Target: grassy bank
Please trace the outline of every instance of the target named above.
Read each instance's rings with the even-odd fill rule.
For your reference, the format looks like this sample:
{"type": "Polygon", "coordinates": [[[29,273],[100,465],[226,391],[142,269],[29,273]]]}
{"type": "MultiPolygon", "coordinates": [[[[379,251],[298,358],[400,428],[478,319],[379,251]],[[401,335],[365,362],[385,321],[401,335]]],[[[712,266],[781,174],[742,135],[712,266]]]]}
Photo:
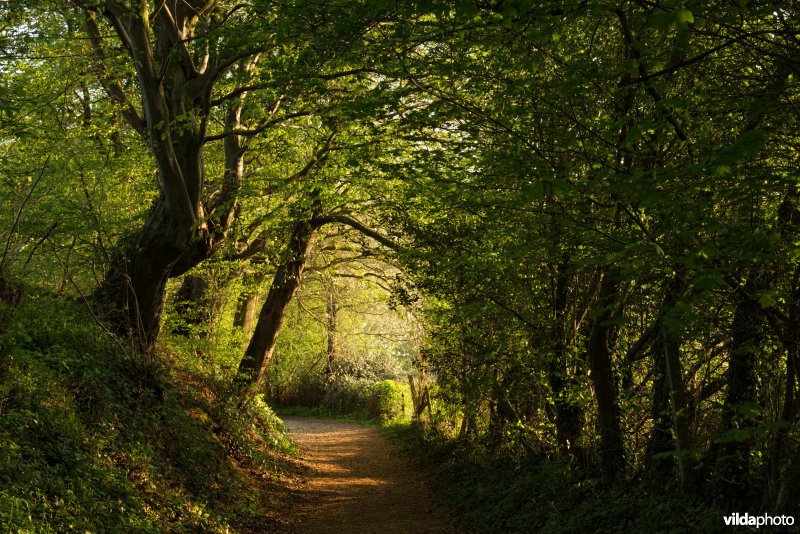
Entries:
{"type": "Polygon", "coordinates": [[[105,333],[83,305],[44,294],[28,293],[3,338],[0,362],[0,523],[5,531],[56,532],[74,531],[167,532],[264,532],[281,521],[265,498],[291,447],[279,418],[260,400],[240,410],[226,402],[224,381],[203,373],[201,365],[183,365],[195,355],[175,353],[160,355],[169,365],[146,365],[130,360],[127,349],[105,333]]]}

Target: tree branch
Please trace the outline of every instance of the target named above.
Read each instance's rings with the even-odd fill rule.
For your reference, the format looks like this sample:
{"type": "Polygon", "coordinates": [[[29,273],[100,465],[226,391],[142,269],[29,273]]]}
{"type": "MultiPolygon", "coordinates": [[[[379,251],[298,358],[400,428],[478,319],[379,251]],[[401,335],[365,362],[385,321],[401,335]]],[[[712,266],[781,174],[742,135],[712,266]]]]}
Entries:
{"type": "Polygon", "coordinates": [[[239,129],[205,137],[204,143],[220,140],[233,135],[251,137],[259,134],[271,127],[291,119],[311,115],[311,111],[302,111],[288,114],[282,117],[270,120],[263,123],[257,127],[252,129],[240,130],[239,129]]]}
{"type": "Polygon", "coordinates": [[[94,12],[85,8],[85,28],[96,60],[95,65],[95,73],[103,89],[110,98],[123,106],[122,113],[123,117],[130,126],[141,135],[146,138],[147,134],[143,120],[137,110],[127,98],[123,87],[119,80],[110,77],[104,63],[106,55],[102,47],[102,36],[94,12]]]}
{"type": "Polygon", "coordinates": [[[396,251],[400,251],[404,248],[399,244],[384,236],[376,231],[369,228],[355,219],[345,215],[328,215],[314,218],[311,223],[316,227],[320,227],[326,224],[343,224],[348,226],[371,238],[387,248],[396,251]]]}

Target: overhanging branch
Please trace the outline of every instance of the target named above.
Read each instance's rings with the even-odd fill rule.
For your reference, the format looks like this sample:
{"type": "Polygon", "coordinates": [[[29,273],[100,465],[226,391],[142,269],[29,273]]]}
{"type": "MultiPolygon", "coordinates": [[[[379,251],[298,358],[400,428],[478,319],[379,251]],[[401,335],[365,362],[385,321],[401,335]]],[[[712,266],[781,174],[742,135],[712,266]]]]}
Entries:
{"type": "Polygon", "coordinates": [[[371,238],[387,248],[396,251],[400,251],[404,248],[399,244],[370,228],[358,221],[346,215],[328,215],[314,218],[311,223],[318,228],[326,224],[343,224],[348,226],[371,238]]]}

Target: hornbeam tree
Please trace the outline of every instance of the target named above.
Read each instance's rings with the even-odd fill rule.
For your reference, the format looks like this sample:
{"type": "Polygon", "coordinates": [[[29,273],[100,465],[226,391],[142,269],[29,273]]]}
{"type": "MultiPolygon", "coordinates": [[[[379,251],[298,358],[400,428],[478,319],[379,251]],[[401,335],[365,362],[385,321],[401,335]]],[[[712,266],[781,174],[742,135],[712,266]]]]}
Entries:
{"type": "MultiPolygon", "coordinates": [[[[85,28],[94,53],[96,77],[108,96],[119,104],[121,116],[146,139],[157,167],[160,192],[138,234],[121,252],[97,295],[106,307],[117,314],[112,318],[120,330],[132,334],[145,354],[149,354],[159,333],[167,279],[185,273],[218,250],[228,235],[237,210],[237,197],[241,188],[247,141],[284,122],[313,114],[310,108],[292,99],[302,92],[291,85],[293,79],[331,80],[351,73],[323,75],[324,60],[315,60],[313,52],[302,55],[303,65],[285,66],[294,60],[288,38],[276,39],[278,32],[297,32],[304,23],[301,16],[291,18],[294,26],[281,18],[273,5],[259,1],[241,3],[210,0],[169,0],[152,2],[129,0],[74,0],[84,19],[85,28]],[[208,177],[204,150],[213,141],[224,141],[225,162],[222,180],[208,177]],[[127,57],[127,69],[136,74],[133,84],[110,65],[114,47],[123,49],[127,57]],[[246,97],[257,91],[258,95],[244,125],[243,116],[246,97]],[[269,52],[272,69],[258,65],[265,52],[269,52]],[[132,96],[128,87],[134,85],[139,95],[132,96]],[[291,71],[292,77],[276,71],[291,71]]],[[[349,21],[351,32],[356,25],[349,21]]]]}
{"type": "Polygon", "coordinates": [[[348,215],[338,214],[320,215],[321,204],[315,200],[308,212],[299,216],[290,234],[282,259],[275,272],[268,294],[259,314],[252,336],[239,365],[236,379],[238,391],[244,399],[257,392],[263,381],[274,351],[287,309],[301,284],[302,276],[317,230],[327,224],[338,224],[347,226],[374,240],[388,249],[396,251],[402,250],[400,245],[348,215]]]}

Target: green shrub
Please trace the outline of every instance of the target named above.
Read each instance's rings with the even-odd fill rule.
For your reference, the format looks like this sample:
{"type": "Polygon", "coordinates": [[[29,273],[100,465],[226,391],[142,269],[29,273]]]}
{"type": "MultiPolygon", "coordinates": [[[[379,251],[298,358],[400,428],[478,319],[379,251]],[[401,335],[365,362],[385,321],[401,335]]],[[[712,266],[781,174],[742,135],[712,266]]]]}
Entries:
{"type": "Polygon", "coordinates": [[[299,384],[295,392],[280,399],[281,407],[322,407],[330,415],[347,415],[362,419],[371,419],[384,422],[397,418],[403,418],[411,415],[411,393],[407,384],[391,379],[377,381],[345,375],[336,375],[329,378],[311,377],[299,384]]]}
{"type": "Polygon", "coordinates": [[[367,410],[371,417],[382,422],[386,422],[398,418],[404,418],[409,415],[411,410],[410,406],[411,396],[409,385],[397,381],[388,379],[371,385],[369,397],[367,401],[367,410]]]}
{"type": "Polygon", "coordinates": [[[0,416],[0,522],[11,530],[30,530],[40,532],[54,532],[70,530],[101,530],[105,529],[155,531],[155,523],[146,514],[145,505],[128,479],[125,467],[115,463],[115,440],[112,436],[124,414],[108,407],[120,405],[107,401],[118,396],[119,391],[110,391],[102,376],[86,374],[87,352],[67,336],[57,346],[47,346],[48,338],[53,332],[43,325],[38,337],[25,336],[22,343],[11,344],[0,374],[0,399],[4,400],[0,416]],[[89,411],[99,403],[103,407],[100,413],[89,411]],[[51,368],[57,362],[63,373],[51,368]]]}

